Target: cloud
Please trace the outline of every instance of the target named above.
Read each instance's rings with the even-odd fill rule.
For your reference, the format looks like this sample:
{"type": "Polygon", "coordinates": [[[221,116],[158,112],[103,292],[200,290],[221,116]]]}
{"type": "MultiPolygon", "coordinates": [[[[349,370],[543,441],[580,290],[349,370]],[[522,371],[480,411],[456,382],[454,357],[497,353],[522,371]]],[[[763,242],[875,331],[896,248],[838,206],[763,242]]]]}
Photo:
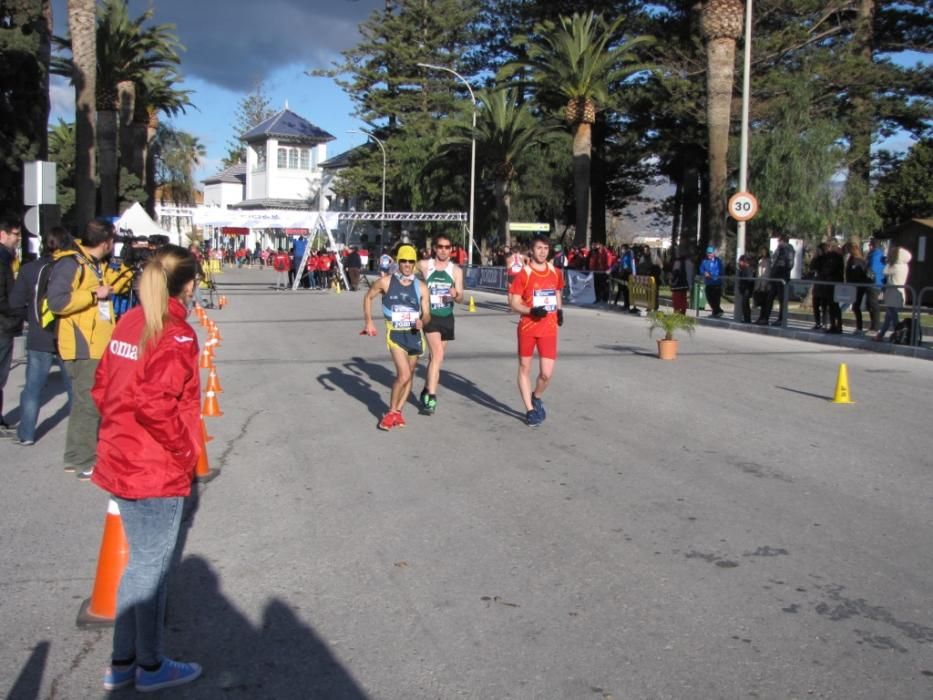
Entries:
{"type": "MultiPolygon", "coordinates": [[[[154,22],[175,24],[178,37],[187,50],[182,56],[182,73],[237,92],[245,92],[279,68],[289,65],[301,65],[307,68],[326,68],[340,51],[354,45],[359,39],[358,26],[374,10],[384,7],[384,0],[266,0],[262,3],[251,0],[229,0],[210,2],[203,0],[160,0],[155,6],[154,22]]],[[[63,35],[67,32],[66,0],[53,0],[56,34],[63,35]]],[[[130,0],[131,16],[139,16],[150,6],[151,0],[130,0]]]]}

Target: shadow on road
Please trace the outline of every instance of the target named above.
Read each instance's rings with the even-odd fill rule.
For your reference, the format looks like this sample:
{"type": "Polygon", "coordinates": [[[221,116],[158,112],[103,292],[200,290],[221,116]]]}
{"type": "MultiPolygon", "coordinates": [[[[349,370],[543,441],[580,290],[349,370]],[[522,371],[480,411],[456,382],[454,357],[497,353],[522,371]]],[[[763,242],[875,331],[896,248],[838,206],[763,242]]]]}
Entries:
{"type": "Polygon", "coordinates": [[[522,420],[526,417],[522,414],[479,388],[475,383],[456,373],[441,370],[440,385],[445,388],[468,399],[473,401],[483,407],[496,412],[522,420]]]}
{"type": "Polygon", "coordinates": [[[39,696],[41,684],[49,652],[50,641],[42,641],[36,645],[6,697],[10,700],[36,700],[39,696]]]}
{"type": "Polygon", "coordinates": [[[361,372],[352,368],[357,364],[359,358],[354,358],[354,362],[345,364],[346,371],[334,366],[329,366],[326,372],[318,375],[317,380],[327,392],[339,390],[363,403],[374,417],[381,418],[386,408],[386,403],[384,397],[374,390],[370,383],[361,378],[361,372]]]}
{"type": "Polygon", "coordinates": [[[819,399],[825,401],[832,401],[833,397],[825,395],[817,394],[787,387],[781,386],[776,386],[775,388],[793,393],[799,394],[801,395],[819,399]]]}

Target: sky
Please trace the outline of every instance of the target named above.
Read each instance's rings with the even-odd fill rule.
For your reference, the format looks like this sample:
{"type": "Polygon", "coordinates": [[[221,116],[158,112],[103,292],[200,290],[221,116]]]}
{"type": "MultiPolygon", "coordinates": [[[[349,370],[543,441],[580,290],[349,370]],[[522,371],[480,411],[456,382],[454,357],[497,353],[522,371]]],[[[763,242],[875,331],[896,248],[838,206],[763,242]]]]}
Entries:
{"type": "MultiPolygon", "coordinates": [[[[175,24],[177,35],[186,49],[182,54],[183,88],[194,91],[190,98],[195,107],[171,120],[175,127],[196,135],[208,153],[195,175],[198,182],[220,171],[230,142],[234,140],[234,121],[238,103],[261,82],[275,112],[287,107],[336,138],[327,145],[329,158],[364,142],[365,136],[345,133],[365,126],[353,116],[354,106],[347,94],[330,78],[307,77],[305,70],[327,68],[341,59],[340,51],[354,46],[359,40],[358,27],[374,10],[384,8],[384,0],[129,0],[131,17],[137,17],[151,6],[155,8],[154,22],[175,24]]],[[[69,122],[74,120],[74,90],[66,81],[54,77],[51,87],[52,125],[61,117],[69,122]]],[[[53,18],[56,36],[67,34],[67,0],[53,0],[53,18]]],[[[877,146],[903,152],[913,143],[905,134],[898,134],[877,146]]],[[[930,56],[907,52],[895,59],[903,63],[930,62],[930,56]]]]}
{"type": "MultiPolygon", "coordinates": [[[[190,98],[195,107],[171,120],[174,126],[197,136],[208,152],[195,177],[199,181],[220,171],[234,133],[235,112],[240,101],[261,81],[274,112],[287,107],[336,138],[327,145],[329,158],[364,142],[365,136],[345,132],[365,126],[352,116],[355,107],[343,90],[330,78],[313,78],[304,74],[305,70],[327,68],[340,57],[340,51],[351,47],[359,41],[358,27],[372,11],[385,6],[382,0],[129,0],[130,13],[135,19],[151,6],[155,8],[154,22],[176,24],[176,34],[186,49],[182,54],[181,72],[186,78],[179,87],[194,91],[190,98]]],[[[52,125],[60,118],[74,121],[74,90],[67,82],[57,77],[51,87],[52,125]]],[[[56,36],[67,34],[67,0],[53,0],[53,19],[56,36]]]]}

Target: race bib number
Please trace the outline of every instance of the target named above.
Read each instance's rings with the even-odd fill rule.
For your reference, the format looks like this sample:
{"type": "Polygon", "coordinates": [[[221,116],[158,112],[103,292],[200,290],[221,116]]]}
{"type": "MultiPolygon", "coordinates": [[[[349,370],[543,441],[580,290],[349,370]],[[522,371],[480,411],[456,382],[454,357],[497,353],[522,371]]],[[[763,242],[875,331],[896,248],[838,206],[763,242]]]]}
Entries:
{"type": "Polygon", "coordinates": [[[523,268],[523,264],[521,263],[513,263],[510,269],[512,274],[516,275],[520,272],[521,272],[523,268]]]}
{"type": "Polygon", "coordinates": [[[432,287],[430,293],[430,304],[432,309],[441,309],[446,308],[452,305],[452,302],[445,300],[445,296],[449,300],[451,289],[450,285],[438,285],[432,287]]]}
{"type": "Polygon", "coordinates": [[[402,306],[393,306],[391,316],[392,327],[397,330],[407,330],[415,327],[419,316],[419,312],[402,306]]]}
{"type": "Polygon", "coordinates": [[[557,311],[557,294],[555,290],[546,290],[542,289],[533,291],[532,307],[544,308],[549,312],[557,311]]]}
{"type": "Polygon", "coordinates": [[[103,300],[98,302],[98,311],[100,320],[106,322],[110,322],[112,318],[111,309],[109,301],[103,300]]]}

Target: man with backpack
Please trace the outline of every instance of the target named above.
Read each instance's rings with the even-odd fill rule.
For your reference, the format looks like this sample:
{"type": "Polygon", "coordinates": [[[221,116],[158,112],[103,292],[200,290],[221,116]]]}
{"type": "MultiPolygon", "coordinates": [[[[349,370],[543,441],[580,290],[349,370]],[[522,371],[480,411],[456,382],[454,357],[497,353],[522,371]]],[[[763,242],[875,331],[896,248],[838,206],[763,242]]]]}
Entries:
{"type": "Polygon", "coordinates": [[[21,229],[13,218],[0,218],[0,437],[12,437],[15,431],[3,420],[3,389],[7,380],[12,363],[13,350],[15,337],[21,334],[23,323],[23,310],[12,306],[10,300],[14,282],[13,264],[16,258],[16,251],[20,241],[21,229]]]}
{"type": "Polygon", "coordinates": [[[68,249],[74,245],[73,239],[64,228],[56,226],[52,228],[43,241],[41,256],[23,266],[16,280],[10,300],[11,306],[24,311],[28,322],[28,330],[26,340],[26,381],[20,397],[20,420],[17,427],[15,443],[22,446],[34,445],[42,391],[45,386],[53,363],[59,365],[60,373],[70,404],[71,396],[71,383],[64,364],[57,351],[54,328],[55,317],[48,308],[47,299],[48,285],[54,265],[54,256],[57,251],[68,249]]]}
{"type": "Polygon", "coordinates": [[[777,327],[782,324],[785,312],[784,289],[789,282],[795,262],[796,251],[789,243],[789,238],[787,234],[782,234],[779,238],[779,242],[772,256],[770,266],[770,276],[772,280],[769,284],[766,299],[762,306],[756,325],[768,325],[775,299],[780,299],[779,306],[779,313],[777,319],[770,324],[777,327]]]}
{"type": "Polygon", "coordinates": [[[93,219],[86,226],[80,242],[71,249],[57,251],[48,287],[48,307],[58,318],[57,345],[60,357],[64,362],[72,384],[72,400],[66,436],[64,459],[66,471],[75,471],[81,480],[90,479],[96,457],[97,434],[100,416],[90,394],[99,360],[108,346],[116,320],[111,296],[125,292],[132,283],[132,270],[123,266],[114,270],[104,261],[112,252],[115,234],[112,224],[93,219]]]}

